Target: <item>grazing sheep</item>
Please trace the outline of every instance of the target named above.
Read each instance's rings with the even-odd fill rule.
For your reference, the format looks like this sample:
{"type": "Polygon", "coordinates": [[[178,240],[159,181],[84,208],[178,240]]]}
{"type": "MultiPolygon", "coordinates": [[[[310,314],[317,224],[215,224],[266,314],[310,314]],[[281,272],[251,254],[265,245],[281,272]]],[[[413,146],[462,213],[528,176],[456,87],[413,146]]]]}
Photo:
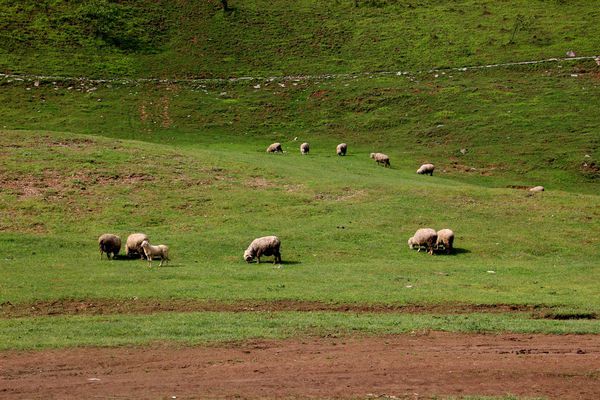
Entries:
{"type": "Polygon", "coordinates": [[[308,154],[310,149],[309,147],[309,143],[305,143],[307,142],[303,143],[302,143],[300,147],[301,154],[308,154]]]}
{"type": "Polygon", "coordinates": [[[102,254],[105,253],[107,254],[107,258],[111,258],[110,256],[112,252],[112,258],[114,259],[119,252],[121,248],[121,240],[119,236],[112,234],[104,234],[99,237],[98,241],[99,245],[101,260],[102,258],[102,254]]]}
{"type": "Polygon", "coordinates": [[[258,263],[260,263],[260,257],[264,255],[265,256],[274,256],[274,263],[281,263],[280,245],[281,243],[277,236],[268,236],[264,237],[261,237],[254,240],[251,243],[244,253],[244,257],[245,261],[249,263],[256,257],[258,263]]]}
{"type": "Polygon", "coordinates": [[[433,250],[437,240],[437,234],[435,230],[430,228],[421,228],[416,231],[415,235],[408,240],[408,244],[410,249],[418,248],[418,251],[420,251],[422,246],[425,246],[428,252],[433,255],[433,250]]]}
{"type": "Polygon", "coordinates": [[[443,229],[437,232],[436,248],[437,246],[438,250],[442,244],[446,252],[446,254],[450,254],[453,248],[454,234],[453,230],[447,229],[443,229]]]}
{"type": "Polygon", "coordinates": [[[345,156],[347,151],[347,144],[345,143],[339,143],[336,148],[336,152],[338,156],[345,156]]]}
{"type": "Polygon", "coordinates": [[[432,176],[435,168],[433,164],[427,163],[428,164],[424,164],[416,171],[417,173],[418,174],[427,174],[431,176],[432,176]]]}
{"type": "Polygon", "coordinates": [[[276,143],[271,144],[267,149],[266,152],[271,153],[275,153],[279,152],[281,153],[283,152],[281,143],[276,142],[276,143]]]}
{"type": "Polygon", "coordinates": [[[390,167],[390,163],[389,158],[388,156],[382,153],[370,153],[370,158],[375,160],[378,164],[382,164],[385,167],[390,167]]]}
{"type": "Polygon", "coordinates": [[[159,267],[163,265],[163,261],[166,261],[168,263],[169,259],[168,254],[169,248],[165,245],[158,245],[154,246],[149,244],[148,239],[141,242],[141,246],[147,258],[149,267],[151,267],[151,262],[154,257],[159,257],[161,260],[159,267]]]}
{"type": "Polygon", "coordinates": [[[149,240],[148,236],[143,233],[135,233],[128,236],[126,244],[126,256],[130,256],[132,254],[139,254],[141,257],[141,259],[144,259],[144,253],[142,249],[141,245],[144,240],[149,240]]]}
{"type": "Polygon", "coordinates": [[[537,186],[530,188],[529,191],[532,192],[541,192],[545,190],[546,189],[542,186],[537,186]]]}

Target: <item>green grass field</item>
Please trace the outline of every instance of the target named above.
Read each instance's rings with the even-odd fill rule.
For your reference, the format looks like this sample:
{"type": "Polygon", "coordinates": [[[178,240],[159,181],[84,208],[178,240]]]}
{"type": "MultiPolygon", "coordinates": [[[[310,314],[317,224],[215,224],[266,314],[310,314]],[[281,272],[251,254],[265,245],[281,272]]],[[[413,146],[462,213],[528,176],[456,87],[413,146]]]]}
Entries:
{"type": "Polygon", "coordinates": [[[598,48],[590,19],[598,13],[588,2],[523,1],[510,8],[505,2],[465,1],[454,7],[439,3],[379,1],[353,7],[352,2],[232,2],[235,11],[224,15],[215,5],[165,2],[165,13],[153,8],[134,14],[141,3],[81,9],[64,1],[38,2],[62,11],[63,18],[42,18],[40,5],[3,7],[4,32],[22,32],[0,50],[0,69],[7,73],[100,77],[213,77],[337,73],[351,74],[333,77],[258,79],[250,81],[102,82],[75,79],[0,77],[0,303],[2,310],[45,302],[148,299],[168,301],[186,299],[227,304],[248,301],[313,301],[327,304],[440,305],[525,305],[593,319],[548,320],[526,312],[453,315],[314,312],[179,312],[144,315],[21,316],[0,318],[2,349],[138,344],[166,341],[197,343],[304,335],[401,333],[424,329],[485,332],[598,333],[600,258],[599,123],[600,68],[590,59],[480,70],[417,72],[423,69],[563,56],[570,47],[589,57],[598,48]],[[172,262],[161,269],[138,260],[100,260],[96,239],[104,232],[126,235],[142,230],[155,242],[170,245],[172,262]],[[457,234],[453,256],[431,256],[409,250],[406,242],[417,228],[452,228],[457,234]],[[244,263],[242,253],[253,238],[274,233],[282,239],[282,265],[244,263]],[[90,32],[82,21],[100,13],[128,31],[90,32]],[[373,150],[390,154],[392,169],[380,168],[368,156],[373,150]],[[437,164],[433,178],[414,173],[423,161],[437,164]],[[265,154],[265,147],[278,140],[287,152],[281,155],[265,154]],[[409,70],[407,75],[362,75],[362,71],[409,70]],[[342,141],[349,143],[349,156],[336,157],[335,146],[342,141]],[[311,143],[311,154],[301,157],[298,147],[304,140],[311,143]],[[304,16],[307,24],[289,25],[292,12],[304,16]],[[533,195],[521,188],[543,185],[547,191],[533,195]],[[73,57],[62,57],[57,51],[73,51],[73,57]],[[119,22],[134,13],[129,25],[119,22]]]}

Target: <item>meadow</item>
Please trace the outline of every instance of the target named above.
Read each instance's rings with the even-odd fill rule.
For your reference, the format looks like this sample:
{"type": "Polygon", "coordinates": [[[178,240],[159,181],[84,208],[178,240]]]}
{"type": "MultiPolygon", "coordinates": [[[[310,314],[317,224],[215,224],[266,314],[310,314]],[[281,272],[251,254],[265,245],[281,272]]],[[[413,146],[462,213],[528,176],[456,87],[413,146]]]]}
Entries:
{"type": "MultiPolygon", "coordinates": [[[[35,27],[3,43],[0,66],[7,74],[0,79],[0,284],[2,349],[137,344],[170,341],[192,343],[310,335],[399,333],[426,329],[483,332],[598,333],[600,259],[599,134],[600,72],[594,60],[564,60],[534,65],[459,71],[450,67],[562,56],[566,45],[593,56],[595,24],[587,24],[596,12],[584,1],[568,5],[558,1],[518,2],[510,11],[504,2],[465,1],[462,8],[439,2],[417,8],[421,2],[310,2],[246,2],[227,15],[208,3],[177,7],[170,1],[164,13],[152,8],[132,19],[127,32],[88,32],[81,21],[96,13],[60,1],[43,3],[71,18],[43,19],[34,3],[2,8],[9,32],[30,23],[35,27]],[[125,237],[138,230],[171,247],[172,262],[161,269],[138,260],[100,260],[96,240],[107,231],[125,237]],[[285,310],[227,311],[232,304],[275,304],[282,301],[353,307],[423,305],[432,310],[414,314],[285,310]],[[452,228],[457,234],[455,254],[434,256],[409,250],[406,241],[419,227],[452,228]],[[245,264],[241,254],[253,238],[271,234],[281,237],[283,264],[245,264]],[[155,301],[172,305],[173,311],[143,314],[110,308],[137,301],[155,301]],[[63,303],[113,304],[97,314],[65,315],[63,303]],[[514,306],[516,311],[445,313],[443,306],[514,306]],[[392,169],[379,168],[368,156],[373,150],[390,154],[392,169]],[[178,309],[179,300],[218,305],[214,311],[178,309]],[[433,178],[414,174],[423,161],[437,165],[433,178]],[[277,140],[287,153],[269,156],[264,149],[277,140]],[[342,141],[349,144],[348,157],[336,157],[335,146],[342,141]],[[306,24],[287,24],[293,11],[306,17],[306,24]],[[310,141],[311,154],[301,157],[298,146],[310,141]],[[534,195],[523,189],[542,184],[547,191],[534,195]],[[207,79],[246,75],[257,77],[250,80],[207,79]],[[60,24],[67,24],[72,36],[61,36],[60,24]],[[286,42],[276,29],[290,31],[286,42]],[[147,37],[138,33],[151,25],[147,37]],[[387,56],[398,47],[398,58],[387,56]],[[76,78],[116,78],[109,81],[76,78]],[[169,79],[145,82],[146,77],[169,79]]],[[[104,17],[116,23],[133,11],[115,4],[104,17]]]]}

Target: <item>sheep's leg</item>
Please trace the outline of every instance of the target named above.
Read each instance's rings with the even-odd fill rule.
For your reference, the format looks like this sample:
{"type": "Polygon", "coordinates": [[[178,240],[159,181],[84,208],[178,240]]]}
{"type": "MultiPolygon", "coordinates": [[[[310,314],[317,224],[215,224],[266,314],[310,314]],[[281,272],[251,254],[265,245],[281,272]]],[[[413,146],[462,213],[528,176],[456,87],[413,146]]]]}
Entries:
{"type": "Polygon", "coordinates": [[[101,248],[100,250],[100,260],[102,260],[102,256],[103,252],[101,248]]]}
{"type": "Polygon", "coordinates": [[[162,256],[161,259],[159,266],[160,268],[163,264],[164,259],[162,256]]]}

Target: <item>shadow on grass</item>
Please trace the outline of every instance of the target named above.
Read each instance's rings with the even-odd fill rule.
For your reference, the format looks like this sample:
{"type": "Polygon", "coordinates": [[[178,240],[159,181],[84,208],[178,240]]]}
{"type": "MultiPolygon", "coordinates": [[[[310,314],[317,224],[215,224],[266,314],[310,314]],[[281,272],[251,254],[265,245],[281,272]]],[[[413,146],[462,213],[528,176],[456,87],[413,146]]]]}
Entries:
{"type": "Polygon", "coordinates": [[[461,248],[453,248],[453,250],[451,254],[449,255],[453,255],[466,254],[471,253],[471,251],[467,249],[461,248]]]}

